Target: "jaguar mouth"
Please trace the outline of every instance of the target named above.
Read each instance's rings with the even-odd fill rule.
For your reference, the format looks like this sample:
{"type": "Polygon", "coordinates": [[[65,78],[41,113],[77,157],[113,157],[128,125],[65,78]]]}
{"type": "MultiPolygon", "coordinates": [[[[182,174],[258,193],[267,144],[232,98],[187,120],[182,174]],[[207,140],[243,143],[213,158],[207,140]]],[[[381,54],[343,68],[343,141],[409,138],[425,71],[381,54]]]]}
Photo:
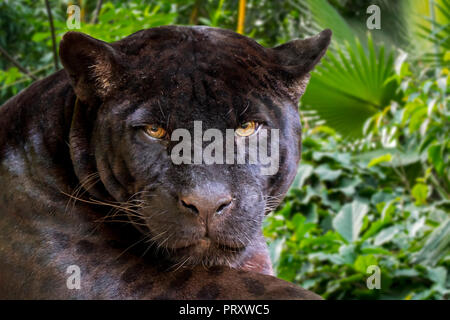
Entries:
{"type": "Polygon", "coordinates": [[[204,238],[192,243],[172,249],[169,254],[171,260],[179,265],[180,263],[184,266],[191,266],[202,265],[206,267],[219,266],[223,266],[236,267],[241,259],[246,248],[247,247],[235,247],[225,244],[215,242],[207,238],[204,238]]]}
{"type": "Polygon", "coordinates": [[[200,251],[205,252],[213,250],[223,251],[231,253],[239,253],[245,250],[245,246],[234,246],[227,244],[215,242],[209,238],[205,237],[194,242],[184,245],[170,249],[175,253],[179,253],[191,251],[200,251]]]}

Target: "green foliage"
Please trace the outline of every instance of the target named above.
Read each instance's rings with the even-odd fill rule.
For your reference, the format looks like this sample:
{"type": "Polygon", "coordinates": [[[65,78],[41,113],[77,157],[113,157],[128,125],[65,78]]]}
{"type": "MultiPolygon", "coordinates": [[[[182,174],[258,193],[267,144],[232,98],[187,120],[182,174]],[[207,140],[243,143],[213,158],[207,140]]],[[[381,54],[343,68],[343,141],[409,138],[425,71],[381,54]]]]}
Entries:
{"type": "Polygon", "coordinates": [[[302,162],[292,188],[281,209],[267,219],[264,234],[271,239],[270,246],[277,274],[284,279],[296,282],[328,298],[337,299],[448,299],[450,291],[448,272],[450,261],[450,203],[448,191],[450,187],[450,143],[449,139],[450,127],[447,93],[446,78],[417,80],[409,70],[409,65],[405,62],[398,68],[400,73],[393,76],[403,97],[399,103],[393,102],[383,110],[376,113],[365,124],[366,143],[357,144],[354,149],[346,147],[343,138],[325,127],[317,127],[306,132],[302,162]],[[372,264],[381,267],[381,290],[367,289],[366,280],[371,274],[366,268],[372,264]]]}
{"type": "MultiPolygon", "coordinates": [[[[95,24],[89,23],[81,23],[81,29],[77,30],[88,34],[96,38],[109,42],[113,42],[140,30],[153,27],[175,23],[176,13],[167,8],[163,11],[163,5],[157,3],[152,5],[143,3],[126,2],[122,5],[117,7],[111,2],[107,2],[102,7],[98,18],[99,22],[95,24]]],[[[48,46],[51,47],[51,34],[49,29],[33,34],[32,40],[37,42],[41,41],[45,41],[48,46]]],[[[68,31],[65,19],[55,20],[55,29],[57,30],[58,42],[63,34],[68,31]]]]}
{"type": "Polygon", "coordinates": [[[399,100],[398,94],[396,94],[397,84],[392,77],[395,73],[394,66],[394,58],[392,53],[385,57],[384,47],[382,45],[377,53],[370,36],[368,42],[368,55],[358,41],[354,47],[347,45],[344,52],[339,46],[334,54],[331,50],[313,73],[307,90],[302,99],[303,108],[316,111],[320,118],[325,120],[326,124],[341,133],[344,137],[355,138],[360,138],[363,133],[362,129],[366,120],[379,111],[384,109],[392,100],[399,100]]]}
{"type": "Polygon", "coordinates": [[[434,272],[442,272],[445,280],[450,261],[449,248],[449,216],[450,200],[436,201],[432,204],[416,204],[406,187],[398,183],[399,178],[387,167],[367,167],[367,161],[359,161],[353,153],[336,152],[336,145],[341,140],[319,133],[304,139],[305,153],[295,184],[281,209],[267,219],[264,231],[270,242],[271,255],[275,262],[275,269],[279,277],[295,282],[328,298],[335,299],[421,299],[426,298],[441,299],[448,296],[450,289],[446,281],[434,277],[434,272]],[[381,290],[371,290],[366,287],[367,269],[371,264],[381,267],[381,290]],[[336,173],[332,180],[319,169],[325,165],[336,173]]]}
{"type": "Polygon", "coordinates": [[[450,59],[449,53],[450,49],[450,0],[442,0],[439,2],[434,3],[436,10],[436,14],[442,17],[442,22],[435,18],[426,19],[429,23],[429,27],[427,24],[423,23],[419,25],[420,31],[418,35],[432,44],[432,48],[434,52],[427,52],[425,55],[424,60],[429,62],[434,65],[443,66],[447,64],[450,59]]]}
{"type": "Polygon", "coordinates": [[[307,4],[310,13],[314,18],[315,23],[321,28],[330,28],[333,32],[333,44],[342,44],[348,42],[352,47],[356,48],[355,33],[345,20],[332,5],[329,4],[327,0],[304,0],[307,4]]]}
{"type": "MultiPolygon", "coordinates": [[[[46,76],[50,70],[52,54],[45,45],[41,43],[32,41],[32,36],[34,32],[41,31],[47,29],[46,20],[45,9],[34,1],[28,0],[5,0],[0,3],[0,46],[6,50],[10,55],[14,57],[25,67],[32,73],[37,76],[46,76]]],[[[12,66],[0,53],[0,104],[1,104],[32,83],[31,79],[23,74],[14,66],[12,66]]]]}

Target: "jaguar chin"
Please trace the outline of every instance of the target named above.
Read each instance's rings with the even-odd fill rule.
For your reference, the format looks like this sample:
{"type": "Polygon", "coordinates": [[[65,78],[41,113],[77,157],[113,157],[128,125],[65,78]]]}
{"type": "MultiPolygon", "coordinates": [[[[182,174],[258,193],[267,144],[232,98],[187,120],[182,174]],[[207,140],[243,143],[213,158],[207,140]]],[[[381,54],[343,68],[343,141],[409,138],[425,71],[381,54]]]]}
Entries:
{"type": "MultiPolygon", "coordinates": [[[[221,182],[213,183],[209,181],[196,180],[192,182],[193,188],[186,187],[186,183],[173,183],[172,186],[179,186],[179,189],[168,190],[161,186],[152,192],[143,192],[147,196],[142,196],[139,202],[142,208],[139,212],[140,223],[135,223],[148,239],[149,245],[155,247],[177,266],[202,265],[206,266],[225,265],[232,267],[240,267],[245,259],[257,251],[265,251],[264,239],[261,234],[262,221],[265,213],[274,202],[264,200],[264,196],[254,188],[245,193],[232,192],[229,180],[222,178],[221,182]]],[[[215,176],[211,171],[209,175],[192,173],[190,177],[215,176]]],[[[205,170],[187,165],[183,170],[205,170]]],[[[209,167],[212,171],[220,172],[217,168],[209,167]]],[[[176,176],[173,171],[169,175],[176,176]]],[[[165,182],[170,178],[164,177],[165,182]]]]}
{"type": "Polygon", "coordinates": [[[187,265],[196,265],[201,264],[208,267],[218,265],[227,265],[231,267],[238,267],[237,263],[243,255],[243,251],[245,251],[245,246],[237,247],[230,246],[211,240],[208,236],[194,241],[189,245],[183,247],[173,248],[168,247],[173,258],[179,261],[180,266],[187,265]]]}

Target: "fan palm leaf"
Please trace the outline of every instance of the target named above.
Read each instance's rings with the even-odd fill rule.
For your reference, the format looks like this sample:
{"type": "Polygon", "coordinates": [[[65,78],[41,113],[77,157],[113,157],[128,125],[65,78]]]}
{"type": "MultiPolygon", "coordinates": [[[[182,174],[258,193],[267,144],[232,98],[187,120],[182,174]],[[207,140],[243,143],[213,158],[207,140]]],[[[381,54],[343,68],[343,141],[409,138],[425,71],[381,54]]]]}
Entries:
{"type": "Polygon", "coordinates": [[[320,66],[313,72],[308,89],[302,99],[302,108],[315,111],[320,118],[326,122],[327,126],[331,127],[340,133],[345,137],[353,139],[362,137],[362,127],[366,120],[376,113],[383,110],[391,101],[398,99],[396,92],[397,84],[393,77],[394,73],[394,56],[392,52],[386,55],[385,50],[382,45],[377,52],[369,35],[366,51],[357,40],[355,48],[348,43],[345,47],[337,47],[336,51],[328,53],[320,66]]]}
{"type": "Polygon", "coordinates": [[[426,52],[424,55],[422,60],[433,65],[444,65],[449,62],[447,57],[450,50],[450,0],[441,0],[440,3],[434,3],[434,7],[436,12],[436,16],[440,17],[439,21],[433,14],[432,18],[425,18],[426,21],[418,25],[418,36],[433,44],[434,52],[426,52]]]}
{"type": "Polygon", "coordinates": [[[333,6],[329,4],[327,0],[305,0],[309,12],[317,25],[317,29],[321,29],[328,28],[333,31],[333,45],[340,43],[348,42],[351,46],[355,47],[356,45],[355,32],[348,24],[345,20],[333,6]]]}

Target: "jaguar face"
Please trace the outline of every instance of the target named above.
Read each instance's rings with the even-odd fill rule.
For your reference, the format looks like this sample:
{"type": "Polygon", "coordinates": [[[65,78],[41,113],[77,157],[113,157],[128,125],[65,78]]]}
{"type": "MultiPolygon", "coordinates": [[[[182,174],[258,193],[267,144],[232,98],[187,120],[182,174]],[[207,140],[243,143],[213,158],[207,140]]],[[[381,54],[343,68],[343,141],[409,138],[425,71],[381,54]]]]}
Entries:
{"type": "Polygon", "coordinates": [[[275,48],[264,48],[251,39],[226,30],[202,27],[179,27],[171,26],[140,31],[118,42],[108,44],[79,33],[70,32],[62,39],[60,55],[78,98],[76,112],[84,115],[72,122],[71,145],[75,169],[80,181],[98,171],[101,185],[89,190],[98,197],[108,197],[127,206],[129,217],[156,247],[164,248],[174,263],[234,266],[261,235],[262,220],[282,199],[294,178],[301,151],[301,127],[297,108],[298,100],[305,89],[309,73],[325,52],[332,33],[326,30],[314,38],[296,40],[275,48]],[[252,153],[259,151],[264,140],[273,170],[266,171],[268,163],[250,160],[252,153]],[[258,140],[257,149],[250,149],[251,139],[258,140]]]}

